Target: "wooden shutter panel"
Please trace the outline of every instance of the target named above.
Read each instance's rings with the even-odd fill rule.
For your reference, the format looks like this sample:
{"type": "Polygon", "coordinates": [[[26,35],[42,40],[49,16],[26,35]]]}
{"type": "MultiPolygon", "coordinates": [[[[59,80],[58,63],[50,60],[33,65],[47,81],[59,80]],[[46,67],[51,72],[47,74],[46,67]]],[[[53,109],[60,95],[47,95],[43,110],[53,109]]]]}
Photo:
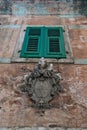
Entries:
{"type": "Polygon", "coordinates": [[[38,51],[38,47],[39,37],[29,37],[28,43],[26,51],[29,52],[37,52],[38,51]]]}
{"type": "Polygon", "coordinates": [[[52,58],[65,58],[66,57],[65,52],[64,42],[63,37],[63,31],[61,27],[57,27],[53,28],[54,27],[51,27],[47,28],[46,36],[47,34],[46,38],[47,36],[46,40],[47,38],[46,45],[46,50],[45,57],[52,58]]]}
{"type": "Polygon", "coordinates": [[[23,44],[21,55],[21,57],[40,57],[40,53],[39,52],[40,48],[41,36],[41,28],[35,27],[37,28],[32,27],[28,27],[26,31],[25,38],[23,44]]]}
{"type": "Polygon", "coordinates": [[[55,29],[48,29],[48,37],[49,37],[52,36],[50,37],[55,36],[60,36],[60,30],[58,29],[53,28],[55,29]]]}
{"type": "Polygon", "coordinates": [[[49,52],[60,52],[59,39],[60,38],[52,37],[50,38],[49,39],[49,52]]]}

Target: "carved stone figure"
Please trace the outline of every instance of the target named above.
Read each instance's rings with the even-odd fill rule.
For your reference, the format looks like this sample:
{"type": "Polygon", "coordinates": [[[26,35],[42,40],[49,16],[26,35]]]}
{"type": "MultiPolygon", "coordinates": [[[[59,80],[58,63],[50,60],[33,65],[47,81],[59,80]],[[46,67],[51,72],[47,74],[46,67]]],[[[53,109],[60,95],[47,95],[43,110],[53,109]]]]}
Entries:
{"type": "Polygon", "coordinates": [[[35,67],[32,72],[25,76],[24,81],[24,83],[25,81],[24,86],[21,87],[22,92],[26,92],[30,98],[31,98],[34,103],[34,106],[40,108],[48,108],[50,104],[49,103],[55,95],[59,93],[60,91],[61,93],[61,87],[59,83],[61,78],[62,77],[58,74],[60,73],[54,73],[53,68],[53,64],[49,64],[49,66],[47,62],[43,57],[39,60],[38,64],[35,67]]]}

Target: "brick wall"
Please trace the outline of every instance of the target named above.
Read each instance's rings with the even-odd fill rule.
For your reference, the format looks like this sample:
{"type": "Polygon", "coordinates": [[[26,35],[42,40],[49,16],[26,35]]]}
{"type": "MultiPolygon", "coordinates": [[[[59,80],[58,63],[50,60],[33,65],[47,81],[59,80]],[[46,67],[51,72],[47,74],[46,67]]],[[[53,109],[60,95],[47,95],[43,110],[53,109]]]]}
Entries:
{"type": "MultiPolygon", "coordinates": [[[[22,128],[13,128],[16,129],[24,129],[26,126],[25,130],[28,129],[37,129],[35,128],[31,128],[29,127],[36,126],[45,126],[42,128],[36,128],[41,130],[50,129],[48,128],[44,128],[49,126],[52,130],[58,130],[56,129],[64,130],[64,128],[52,128],[50,127],[55,127],[60,126],[65,127],[69,130],[71,126],[73,130],[75,128],[81,129],[79,128],[82,128],[87,129],[87,74],[87,19],[86,17],[82,15],[83,16],[78,15],[77,17],[73,15],[67,15],[64,7],[63,4],[60,5],[64,8],[63,12],[65,11],[64,15],[51,15],[46,13],[45,15],[30,15],[32,14],[26,15],[17,16],[15,15],[1,15],[0,18],[0,24],[1,22],[0,29],[0,126],[2,130],[5,129],[7,130],[7,127],[24,127],[22,128]],[[19,89],[19,85],[20,85],[24,75],[28,73],[28,69],[32,69],[35,65],[35,63],[22,63],[18,62],[18,63],[11,62],[12,60],[14,50],[17,43],[18,43],[19,37],[22,38],[21,32],[23,27],[29,25],[53,25],[51,26],[56,25],[64,26],[65,29],[67,29],[68,36],[73,55],[73,63],[69,63],[67,64],[66,62],[58,64],[59,63],[53,63],[54,65],[54,69],[60,72],[62,76],[63,80],[62,79],[61,84],[63,87],[64,91],[59,97],[58,95],[53,99],[51,103],[58,106],[60,107],[58,108],[55,107],[50,109],[46,109],[43,115],[36,109],[29,107],[32,103],[30,99],[27,95],[20,92],[19,89]]],[[[36,2],[34,6],[35,7],[36,6],[36,2]]]]}

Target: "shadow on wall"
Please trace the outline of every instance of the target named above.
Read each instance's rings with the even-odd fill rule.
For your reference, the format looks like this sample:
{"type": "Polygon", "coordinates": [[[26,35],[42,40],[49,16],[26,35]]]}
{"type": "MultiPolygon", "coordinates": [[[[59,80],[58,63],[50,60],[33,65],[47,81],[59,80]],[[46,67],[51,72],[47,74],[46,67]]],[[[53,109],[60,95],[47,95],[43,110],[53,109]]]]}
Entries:
{"type": "Polygon", "coordinates": [[[43,15],[50,14],[61,14],[59,15],[66,14],[64,15],[69,14],[74,14],[78,15],[80,14],[86,16],[87,16],[87,0],[53,0],[55,1],[51,0],[0,0],[0,14],[8,15],[6,14],[15,15],[27,15],[36,14],[34,15],[41,14],[45,14],[43,15]]]}
{"type": "Polygon", "coordinates": [[[0,14],[5,14],[3,15],[12,14],[12,4],[11,0],[0,0],[0,14]]]}
{"type": "Polygon", "coordinates": [[[83,15],[87,17],[87,0],[73,0],[74,7],[74,11],[79,13],[79,14],[83,15]]]}

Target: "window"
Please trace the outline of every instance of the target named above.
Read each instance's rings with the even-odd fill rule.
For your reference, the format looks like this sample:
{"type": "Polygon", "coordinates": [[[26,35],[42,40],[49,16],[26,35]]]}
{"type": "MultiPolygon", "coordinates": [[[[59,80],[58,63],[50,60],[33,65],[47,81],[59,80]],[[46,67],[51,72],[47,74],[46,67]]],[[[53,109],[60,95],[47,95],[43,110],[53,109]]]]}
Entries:
{"type": "Polygon", "coordinates": [[[21,63],[19,62],[26,63],[33,63],[38,62],[38,61],[40,57],[44,57],[47,58],[47,61],[53,63],[51,62],[58,63],[72,63],[74,62],[73,58],[72,47],[69,35],[69,28],[65,25],[66,26],[58,25],[60,26],[55,25],[51,26],[53,25],[48,26],[36,25],[31,26],[27,25],[23,25],[20,29],[17,41],[16,42],[13,54],[12,55],[11,62],[16,62],[21,63]],[[62,30],[64,29],[65,31],[62,30]]]}
{"type": "Polygon", "coordinates": [[[62,27],[28,27],[27,26],[26,31],[23,43],[21,52],[20,57],[23,58],[37,58],[41,57],[50,58],[58,58],[58,59],[62,58],[66,58],[66,53],[65,48],[63,35],[63,31],[62,27]]]}

